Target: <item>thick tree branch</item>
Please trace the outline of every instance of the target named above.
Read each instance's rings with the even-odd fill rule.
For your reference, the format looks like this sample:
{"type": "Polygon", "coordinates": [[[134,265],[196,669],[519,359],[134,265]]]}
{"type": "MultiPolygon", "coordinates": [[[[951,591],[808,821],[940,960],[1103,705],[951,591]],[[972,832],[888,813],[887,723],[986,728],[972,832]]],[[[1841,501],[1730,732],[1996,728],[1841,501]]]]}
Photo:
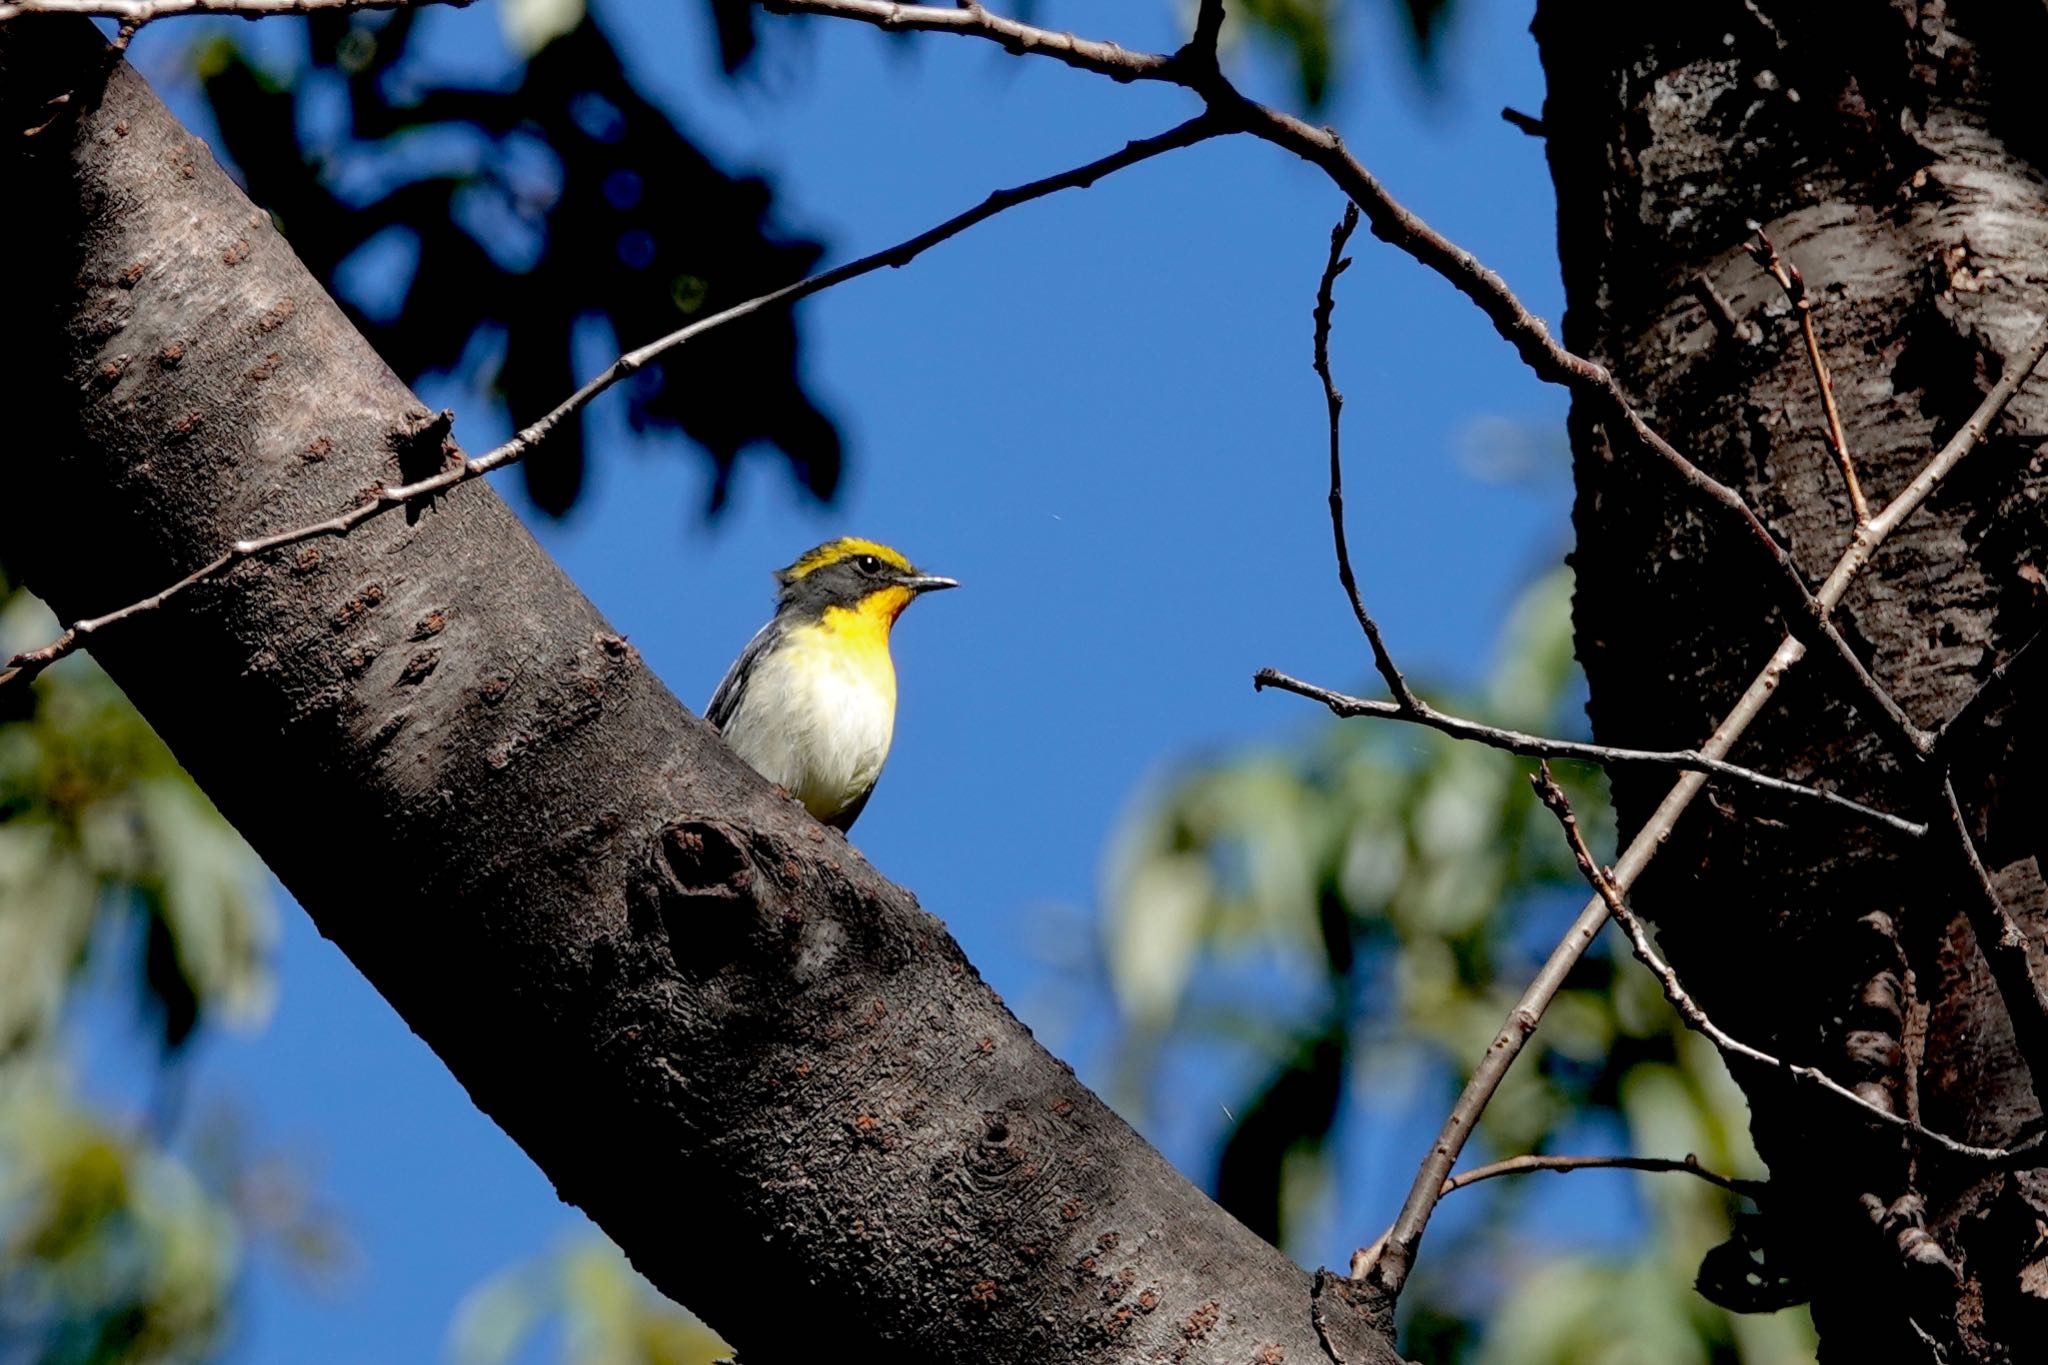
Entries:
{"type": "MultiPolygon", "coordinates": [[[[1068,188],[1088,188],[1103,176],[1224,132],[1217,120],[1203,114],[1153,138],[1134,140],[1118,151],[1071,170],[991,194],[978,205],[904,241],[699,319],[624,355],[536,421],[490,452],[455,464],[429,477],[373,490],[360,501],[333,516],[273,533],[239,539],[205,564],[149,596],[97,616],[72,622],[54,642],[15,655],[0,676],[0,689],[29,680],[106,629],[152,611],[250,559],[314,539],[345,536],[363,524],[396,508],[426,502],[464,483],[515,463],[545,442],[558,427],[614,385],[709,332],[770,308],[784,306],[885,267],[900,268],[931,248],[1004,211],[1068,188]]],[[[453,415],[444,413],[435,430],[406,434],[408,444],[428,444],[437,456],[453,415]]]]}
{"type": "MultiPolygon", "coordinates": [[[[829,1361],[862,1344],[905,1364],[1090,1365],[1170,1357],[1194,1365],[1318,1359],[1325,1335],[1352,1365],[1393,1365],[1385,1337],[1193,1189],[1009,1016],[938,922],[798,806],[778,796],[675,700],[481,481],[470,481],[418,518],[386,517],[192,590],[94,641],[94,653],[283,882],[493,1117],[665,1292],[693,1301],[749,1358],[829,1361]]],[[[401,441],[434,425],[256,210],[125,66],[51,137],[0,139],[18,271],[8,299],[16,346],[0,377],[0,404],[40,441],[0,504],[9,567],[67,618],[92,616],[204,562],[255,524],[302,525],[393,479],[401,441]]],[[[0,124],[97,75],[104,46],[85,21],[35,18],[0,27],[0,124]]]]}

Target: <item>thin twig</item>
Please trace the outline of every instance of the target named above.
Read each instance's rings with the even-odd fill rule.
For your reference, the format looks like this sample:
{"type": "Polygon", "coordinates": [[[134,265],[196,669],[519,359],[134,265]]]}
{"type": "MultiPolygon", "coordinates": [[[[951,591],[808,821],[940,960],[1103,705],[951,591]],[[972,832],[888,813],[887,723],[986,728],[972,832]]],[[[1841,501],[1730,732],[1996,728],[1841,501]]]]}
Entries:
{"type": "Polygon", "coordinates": [[[1957,745],[1967,743],[1989,715],[1993,704],[2006,695],[2014,680],[2030,660],[2036,663],[2048,655],[2048,651],[2035,648],[2043,633],[2038,631],[2002,662],[1994,667],[1957,712],[1941,725],[1936,734],[1935,756],[1945,765],[1952,760],[1957,745]]]}
{"type": "Polygon", "coordinates": [[[1756,1200],[1766,1197],[1769,1182],[1722,1175],[1701,1165],[1695,1155],[1689,1154],[1681,1160],[1630,1156],[1586,1156],[1525,1154],[1480,1166],[1452,1176],[1445,1182],[1444,1193],[1499,1176],[1536,1171],[1568,1172],[1587,1169],[1625,1169],[1654,1173],[1680,1173],[1689,1174],[1726,1190],[1756,1200]]]}
{"type": "Polygon", "coordinates": [[[1338,576],[1359,625],[1370,646],[1376,668],[1394,696],[1394,702],[1375,702],[1336,693],[1267,668],[1254,676],[1255,690],[1270,686],[1320,701],[1341,717],[1375,716],[1409,721],[1526,756],[1582,759],[1599,763],[1649,763],[1737,777],[1766,788],[1827,801],[1917,837],[1927,827],[1826,791],[1767,775],[1692,751],[1665,753],[1623,749],[1533,736],[1485,725],[1436,711],[1416,695],[1393,659],[1376,622],[1364,604],[1349,554],[1343,498],[1341,431],[1344,397],[1335,383],[1327,352],[1334,314],[1334,284],[1351,262],[1343,253],[1360,217],[1353,201],[1333,230],[1313,309],[1313,369],[1321,381],[1326,401],[1330,479],[1328,502],[1338,576]]]}
{"type": "Polygon", "coordinates": [[[1822,801],[1916,839],[1927,833],[1926,825],[1831,792],[1734,764],[1694,749],[1671,751],[1638,750],[1529,734],[1445,713],[1419,700],[1411,707],[1336,692],[1271,669],[1263,669],[1253,677],[1255,689],[1275,688],[1321,703],[1338,717],[1388,719],[1421,725],[1451,736],[1526,757],[1577,760],[1604,766],[1634,765],[1674,768],[1738,781],[1794,797],[1822,801]]]}
{"type": "Polygon", "coordinates": [[[138,26],[163,18],[189,16],[235,16],[251,18],[333,11],[386,10],[438,3],[460,8],[472,4],[474,0],[8,0],[0,5],[0,23],[28,13],[69,14],[115,19],[138,26]]]}
{"type": "Polygon", "coordinates": [[[951,9],[935,6],[892,3],[888,0],[762,0],[763,8],[772,13],[816,15],[852,19],[890,31],[931,31],[960,33],[991,41],[1017,55],[1039,55],[1119,81],[1155,80],[1186,83],[1175,57],[1126,50],[1113,42],[1094,41],[1005,18],[977,4],[951,9]]]}
{"type": "Polygon", "coordinates": [[[1190,46],[1193,52],[1206,55],[1207,61],[1214,63],[1217,58],[1220,36],[1225,18],[1225,0],[1200,0],[1190,46]]]}
{"type": "MultiPolygon", "coordinates": [[[[1373,1279],[1387,1299],[1397,1298],[1438,1196],[1438,1188],[1451,1169],[1477,1121],[1549,1005],[1608,917],[1604,901],[1597,894],[1584,906],[1528,985],[1475,1068],[1423,1161],[1389,1237],[1389,1249],[1373,1266],[1373,1279]]],[[[1903,490],[1855,536],[1815,596],[1827,609],[1835,607],[1879,546],[1981,442],[2048,351],[2048,319],[2043,320],[1969,419],[1903,490]]],[[[1806,642],[1789,633],[1700,749],[1707,758],[1724,759],[1807,652],[1806,642]]],[[[1624,894],[1654,859],[1707,780],[1703,773],[1689,772],[1675,783],[1623,851],[1610,876],[1624,894]]],[[[2019,1147],[1981,1159],[2011,1162],[2048,1144],[2048,1137],[2039,1134],[2019,1147]]]]}
{"type": "Polygon", "coordinates": [[[1824,408],[1826,439],[1843,478],[1856,526],[1867,525],[1870,515],[1846,439],[1830,374],[1818,341],[1811,299],[1799,268],[1781,259],[1773,241],[1759,224],[1751,224],[1754,238],[1749,247],[1751,256],[1776,281],[1799,316],[1807,355],[1824,408]]]}
{"type": "Polygon", "coordinates": [[[1349,151],[1336,133],[1246,98],[1214,67],[1186,49],[1171,56],[1130,52],[1112,43],[1089,41],[995,15],[979,4],[964,10],[870,0],[763,0],[769,10],[854,20],[889,29],[945,31],[990,41],[1020,55],[1042,55],[1119,80],[1154,80],[1177,84],[1201,96],[1213,113],[1233,126],[1317,165],[1361,208],[1375,235],[1429,267],[1476,304],[1534,373],[1594,402],[1664,463],[1772,562],[1774,587],[1790,630],[1803,641],[1826,650],[1853,684],[1852,701],[1905,757],[1924,757],[1932,738],[1916,725],[1862,663],[1809,588],[1796,563],[1735,491],[1708,475],[1647,423],[1606,368],[1564,349],[1496,274],[1399,203],[1349,151]]]}
{"type": "MultiPolygon", "coordinates": [[[[1977,444],[2048,349],[2048,320],[2015,358],[1970,421],[1887,507],[1860,528],[1818,592],[1809,592],[1796,564],[1735,492],[1707,475],[1649,426],[1605,367],[1563,349],[1496,274],[1398,203],[1346,149],[1338,135],[1245,99],[1216,71],[1063,36],[992,18],[980,7],[959,12],[862,0],[767,0],[770,8],[897,26],[943,28],[1000,43],[1015,53],[1037,52],[1120,79],[1162,80],[1187,86],[1245,130],[1318,165],[1362,208],[1377,235],[1440,275],[1477,305],[1534,373],[1585,398],[1660,459],[1771,561],[1789,633],[1700,750],[1709,758],[1724,759],[1812,644],[1821,647],[1856,684],[1852,698],[1902,753],[1925,756],[1933,743],[1867,670],[1828,617],[1873,552],[1977,444]]],[[[1607,918],[1598,896],[1587,904],[1530,983],[1469,1079],[1420,1168],[1370,1280],[1385,1303],[1398,1299],[1441,1187],[1476,1122],[1567,976],[1607,918]]],[[[1700,772],[1688,772],[1675,783],[1616,863],[1615,879],[1624,891],[1649,864],[1707,780],[1700,772]]]]}
{"type": "Polygon", "coordinates": [[[2037,1095],[2048,1095],[2048,991],[2034,972],[2025,931],[2006,907],[1980,855],[1951,779],[1943,778],[1942,797],[1960,856],[1972,876],[1974,894],[1965,897],[1966,914],[2011,1022],[2021,1060],[2027,1065],[2037,1095]]]}
{"type": "Polygon", "coordinates": [[[885,267],[901,267],[928,249],[1004,211],[1064,189],[1088,187],[1103,176],[1220,134],[1226,127],[1206,113],[1160,135],[1131,142],[1117,152],[1068,171],[1015,187],[993,192],[977,206],[900,243],[736,305],[692,323],[624,355],[556,407],[492,451],[412,483],[377,490],[371,498],[329,519],[270,535],[238,541],[219,556],[154,595],[105,614],[73,622],[55,642],[16,655],[0,675],[0,689],[26,681],[85,644],[97,632],[157,608],[196,585],[217,577],[250,557],[319,537],[343,535],[391,509],[431,497],[524,458],[558,427],[610,387],[707,332],[769,308],[786,305],[885,267]]]}
{"type": "MultiPolygon", "coordinates": [[[[1692,1153],[1681,1160],[1630,1156],[1587,1156],[1526,1154],[1482,1165],[1445,1179],[1439,1197],[1469,1185],[1507,1175],[1541,1171],[1563,1173],[1592,1169],[1624,1169],[1652,1173],[1688,1173],[1726,1190],[1760,1202],[1769,1194],[1768,1182],[1726,1176],[1703,1167],[1692,1153]]],[[[1362,1277],[1377,1259],[1385,1244],[1385,1236],[1354,1253],[1349,1271],[1353,1280],[1362,1277]]]]}
{"type": "MultiPolygon", "coordinates": [[[[1531,980],[1466,1083],[1421,1166],[1388,1238],[1390,1248],[1373,1264],[1372,1277],[1387,1299],[1397,1298],[1445,1179],[1477,1122],[1550,1003],[1609,915],[1603,899],[1595,894],[1571,924],[1531,980]]],[[[1815,597],[1829,609],[1837,605],[1876,549],[1979,444],[2048,351],[2048,319],[2043,320],[1969,419],[1894,500],[1855,535],[1815,597]]],[[[1724,759],[1808,651],[1804,641],[1788,634],[1700,750],[1707,758],[1724,759]]],[[[1651,863],[1707,780],[1703,773],[1689,772],[1675,783],[1623,851],[1610,877],[1624,894],[1651,863]]],[[[2010,1160],[2045,1143],[2040,1134],[2027,1145],[1984,1159],[2010,1160]]]]}
{"type": "Polygon", "coordinates": [[[1545,767],[1530,779],[1541,802],[1553,812],[1563,829],[1582,874],[1593,887],[1608,916],[1627,936],[1634,956],[1657,977],[1665,995],[1687,1026],[1706,1037],[1727,1057],[1739,1058],[1785,1073],[1797,1081],[1808,1083],[1857,1108],[1862,1115],[1958,1157],[1999,1162],[2011,1158],[2010,1151],[1966,1144],[1932,1130],[1863,1098],[1816,1068],[1788,1062],[1738,1040],[1715,1023],[1681,985],[1674,971],[1652,946],[1642,924],[1629,907],[1612,874],[1593,860],[1567,799],[1545,767]]]}
{"type": "Polygon", "coordinates": [[[1341,419],[1344,397],[1334,382],[1328,356],[1328,345],[1334,309],[1334,283],[1352,261],[1341,253],[1360,220],[1357,205],[1348,201],[1342,218],[1331,234],[1329,250],[1313,309],[1313,368],[1321,381],[1325,393],[1328,424],[1329,481],[1328,506],[1339,578],[1359,625],[1369,644],[1376,667],[1405,712],[1418,713],[1423,709],[1385,645],[1379,627],[1363,603],[1348,551],[1342,488],[1341,419]]]}
{"type": "Polygon", "coordinates": [[[1548,138],[1548,129],[1542,120],[1510,106],[1504,106],[1500,111],[1500,118],[1529,137],[1540,139],[1548,138]]]}

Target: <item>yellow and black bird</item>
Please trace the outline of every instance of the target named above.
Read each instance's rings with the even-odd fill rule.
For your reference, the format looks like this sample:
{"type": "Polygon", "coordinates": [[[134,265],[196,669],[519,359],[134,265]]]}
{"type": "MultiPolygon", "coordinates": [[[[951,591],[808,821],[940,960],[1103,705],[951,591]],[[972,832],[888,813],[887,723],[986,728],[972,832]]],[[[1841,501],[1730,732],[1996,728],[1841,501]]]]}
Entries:
{"type": "Polygon", "coordinates": [[[902,554],[878,542],[848,537],[818,545],[775,576],[780,589],[776,616],[752,638],[717,688],[705,713],[731,748],[761,774],[798,798],[815,817],[844,831],[850,829],[867,802],[891,748],[897,685],[889,648],[890,630],[907,605],[921,593],[959,586],[954,579],[919,573],[902,554]]]}

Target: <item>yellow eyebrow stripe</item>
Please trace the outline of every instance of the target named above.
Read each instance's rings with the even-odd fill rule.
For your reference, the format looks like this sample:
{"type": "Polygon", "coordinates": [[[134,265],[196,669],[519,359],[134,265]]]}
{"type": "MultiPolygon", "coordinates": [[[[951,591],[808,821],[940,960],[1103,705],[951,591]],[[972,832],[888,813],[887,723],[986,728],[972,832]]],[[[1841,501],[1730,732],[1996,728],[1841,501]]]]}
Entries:
{"type": "Polygon", "coordinates": [[[900,573],[912,571],[908,559],[893,548],[875,541],[854,537],[844,537],[823,544],[806,553],[784,571],[780,577],[784,583],[795,582],[824,567],[863,555],[872,555],[900,573]]]}

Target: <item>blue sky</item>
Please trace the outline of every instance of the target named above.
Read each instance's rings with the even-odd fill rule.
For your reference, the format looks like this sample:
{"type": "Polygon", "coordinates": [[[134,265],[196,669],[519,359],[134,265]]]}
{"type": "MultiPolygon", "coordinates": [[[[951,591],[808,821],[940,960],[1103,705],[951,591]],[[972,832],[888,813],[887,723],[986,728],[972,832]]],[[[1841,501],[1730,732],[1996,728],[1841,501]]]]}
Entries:
{"type": "MultiPolygon", "coordinates": [[[[897,632],[901,706],[895,753],[855,842],[945,919],[998,992],[1090,1081],[1108,1080],[1096,984],[1073,969],[1090,956],[1097,880],[1108,835],[1150,783],[1190,759],[1307,733],[1321,718],[1301,699],[1252,692],[1250,674],[1265,664],[1335,684],[1365,686],[1370,666],[1334,578],[1325,513],[1324,410],[1309,362],[1308,308],[1340,197],[1319,173],[1264,144],[1238,139],[1195,148],[1002,216],[901,269],[866,278],[801,305],[810,381],[846,434],[852,470],[840,502],[822,510],[797,493],[772,457],[743,464],[729,514],[705,524],[706,466],[626,433],[619,403],[597,406],[589,491],[565,523],[534,525],[544,544],[693,709],[772,606],[769,571],[818,540],[847,531],[886,540],[965,588],[918,604],[897,632]]],[[[231,1096],[260,1140],[296,1152],[360,1249],[361,1265],[333,1295],[309,1294],[268,1258],[254,1266],[236,1354],[247,1361],[364,1362],[437,1357],[460,1296],[488,1275],[586,1227],[352,968],[286,903],[277,1013],[260,1035],[209,1037],[194,1062],[195,1096],[231,1096]]],[[[889,244],[1008,186],[1093,158],[1194,112],[1183,91],[1114,84],[940,34],[899,43],[855,25],[765,17],[762,72],[736,88],[720,80],[695,3],[604,6],[644,84],[724,163],[771,175],[785,226],[826,240],[833,262],[889,244]]],[[[1513,591],[1566,548],[1569,491],[1559,464],[1534,481],[1481,477],[1489,432],[1562,433],[1564,394],[1534,382],[1474,310],[1434,276],[1361,233],[1341,289],[1333,357],[1347,406],[1352,549],[1368,597],[1410,672],[1458,679],[1481,667],[1513,591]]],[[[1341,100],[1324,115],[1396,194],[1503,274],[1553,327],[1561,314],[1551,192],[1540,146],[1497,118],[1501,104],[1538,111],[1543,91],[1524,0],[1461,0],[1433,96],[1418,83],[1387,5],[1359,14],[1341,100]]],[[[1398,1205],[1426,1137],[1413,1118],[1377,1124],[1369,1113],[1348,1122],[1347,1181],[1321,1257],[1338,1263],[1398,1205]]],[[[496,1],[425,16],[426,50],[451,75],[490,75],[506,58],[496,1]]],[[[1177,45],[1169,0],[1116,5],[1041,4],[1045,19],[1142,48],[1177,45]]],[[[1220,1123],[1200,1094],[1147,1116],[1146,1133],[1199,1179],[1220,1123]]],[[[205,126],[180,57],[192,32],[162,25],[138,41],[138,61],[195,127],[205,126]]],[[[507,434],[482,396],[453,381],[428,390],[472,451],[507,434]]],[[[1256,94],[1292,102],[1282,76],[1253,52],[1238,67],[1256,94]]],[[[586,370],[608,361],[608,338],[591,336],[586,370]]]]}

